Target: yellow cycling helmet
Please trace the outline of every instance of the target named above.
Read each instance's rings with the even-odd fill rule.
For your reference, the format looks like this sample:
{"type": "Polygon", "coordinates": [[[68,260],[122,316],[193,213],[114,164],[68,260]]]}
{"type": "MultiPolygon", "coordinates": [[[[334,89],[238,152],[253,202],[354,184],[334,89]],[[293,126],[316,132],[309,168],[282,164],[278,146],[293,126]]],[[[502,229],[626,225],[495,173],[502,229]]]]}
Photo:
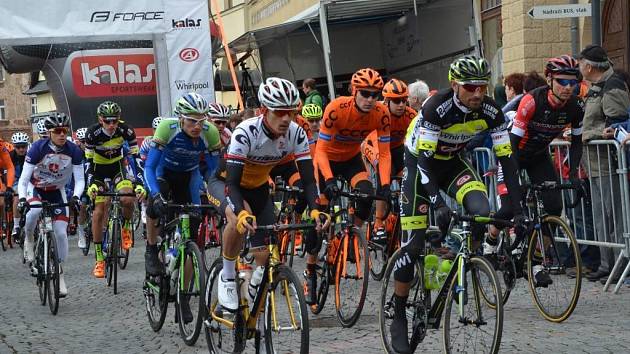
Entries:
{"type": "Polygon", "coordinates": [[[321,119],[323,114],[322,109],[319,105],[313,104],[306,104],[302,109],[302,115],[305,119],[310,120],[317,120],[321,119]]]}

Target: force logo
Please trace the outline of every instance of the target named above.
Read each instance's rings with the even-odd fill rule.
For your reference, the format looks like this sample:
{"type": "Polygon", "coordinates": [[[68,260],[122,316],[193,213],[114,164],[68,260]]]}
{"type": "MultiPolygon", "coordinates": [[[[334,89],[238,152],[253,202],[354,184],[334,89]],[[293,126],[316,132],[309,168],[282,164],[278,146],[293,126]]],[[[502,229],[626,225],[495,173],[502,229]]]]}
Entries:
{"type": "Polygon", "coordinates": [[[456,182],[456,186],[460,187],[461,186],[467,182],[472,178],[471,175],[467,174],[459,178],[456,182]]]}
{"type": "Polygon", "coordinates": [[[185,48],[180,51],[179,56],[180,59],[185,62],[191,62],[196,61],[199,57],[200,55],[198,50],[194,48],[185,48]]]}

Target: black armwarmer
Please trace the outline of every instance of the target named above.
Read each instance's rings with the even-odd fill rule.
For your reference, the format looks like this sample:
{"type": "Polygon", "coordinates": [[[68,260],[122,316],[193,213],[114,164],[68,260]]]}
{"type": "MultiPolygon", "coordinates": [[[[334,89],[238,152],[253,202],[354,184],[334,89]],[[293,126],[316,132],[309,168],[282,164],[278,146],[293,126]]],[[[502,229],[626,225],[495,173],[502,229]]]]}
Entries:
{"type": "Polygon", "coordinates": [[[582,135],[571,135],[571,145],[569,151],[570,167],[569,176],[577,176],[578,171],[583,152],[582,147],[582,135]]]}
{"type": "Polygon", "coordinates": [[[317,209],[317,203],[316,205],[317,195],[317,190],[314,175],[313,161],[310,159],[304,159],[296,162],[297,166],[302,182],[304,188],[304,192],[308,205],[311,210],[317,209]]]}
{"type": "Polygon", "coordinates": [[[226,165],[226,170],[227,174],[225,183],[226,187],[226,197],[227,197],[229,206],[233,209],[234,213],[237,215],[244,209],[244,205],[242,193],[240,185],[242,175],[244,166],[243,164],[237,162],[235,163],[228,161],[226,165]]]}

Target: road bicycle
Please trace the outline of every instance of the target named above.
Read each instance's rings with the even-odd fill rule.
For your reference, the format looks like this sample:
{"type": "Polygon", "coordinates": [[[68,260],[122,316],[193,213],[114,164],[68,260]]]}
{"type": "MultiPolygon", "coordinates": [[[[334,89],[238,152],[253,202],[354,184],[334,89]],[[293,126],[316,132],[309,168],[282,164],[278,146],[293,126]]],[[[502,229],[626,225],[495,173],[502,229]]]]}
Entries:
{"type": "Polygon", "coordinates": [[[214,197],[207,195],[210,201],[210,205],[214,205],[215,208],[208,208],[204,210],[203,216],[197,234],[197,243],[199,247],[203,252],[204,256],[204,263],[206,267],[206,271],[209,271],[211,265],[214,259],[221,256],[221,252],[222,230],[225,224],[225,219],[216,208],[221,203],[213,203],[214,197]]]}
{"type": "MultiPolygon", "coordinates": [[[[463,241],[454,261],[439,290],[432,292],[425,279],[425,259],[431,252],[430,242],[427,238],[421,255],[414,265],[414,275],[406,306],[406,315],[408,323],[408,336],[412,353],[426,336],[428,329],[438,329],[443,320],[443,344],[445,353],[469,351],[497,353],[501,342],[503,319],[503,303],[497,300],[501,298],[501,288],[497,274],[489,261],[473,252],[473,243],[470,230],[470,223],[493,224],[500,226],[514,226],[509,221],[480,216],[460,215],[453,213],[447,235],[451,233],[455,225],[460,224],[463,241]]],[[[394,269],[405,259],[400,259],[401,250],[397,250],[389,260],[381,286],[379,321],[383,347],[389,353],[396,353],[391,343],[390,327],[394,317],[394,269]]]]}
{"type": "MultiPolygon", "coordinates": [[[[278,224],[295,224],[301,222],[301,215],[298,215],[295,209],[299,197],[304,191],[298,187],[292,186],[284,186],[281,182],[277,181],[273,192],[281,195],[281,200],[277,220],[278,224]]],[[[280,260],[292,268],[294,256],[304,257],[305,253],[305,249],[302,230],[285,230],[279,234],[280,260]]]]}
{"type": "Polygon", "coordinates": [[[7,198],[7,196],[11,196],[14,194],[8,194],[5,192],[0,193],[0,198],[4,198],[4,213],[0,213],[0,243],[3,251],[6,251],[6,247],[13,248],[13,245],[16,241],[12,239],[13,221],[13,198],[7,198]]]}

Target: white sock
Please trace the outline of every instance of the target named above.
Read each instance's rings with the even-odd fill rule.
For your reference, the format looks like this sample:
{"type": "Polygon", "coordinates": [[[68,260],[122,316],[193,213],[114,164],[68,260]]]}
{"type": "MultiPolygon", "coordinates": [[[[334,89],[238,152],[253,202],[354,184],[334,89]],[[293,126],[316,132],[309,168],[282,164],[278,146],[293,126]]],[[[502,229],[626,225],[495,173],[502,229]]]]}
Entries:
{"type": "Polygon", "coordinates": [[[18,217],[19,218],[14,217],[13,220],[14,218],[14,223],[13,228],[14,232],[19,226],[20,218],[18,217]]]}

